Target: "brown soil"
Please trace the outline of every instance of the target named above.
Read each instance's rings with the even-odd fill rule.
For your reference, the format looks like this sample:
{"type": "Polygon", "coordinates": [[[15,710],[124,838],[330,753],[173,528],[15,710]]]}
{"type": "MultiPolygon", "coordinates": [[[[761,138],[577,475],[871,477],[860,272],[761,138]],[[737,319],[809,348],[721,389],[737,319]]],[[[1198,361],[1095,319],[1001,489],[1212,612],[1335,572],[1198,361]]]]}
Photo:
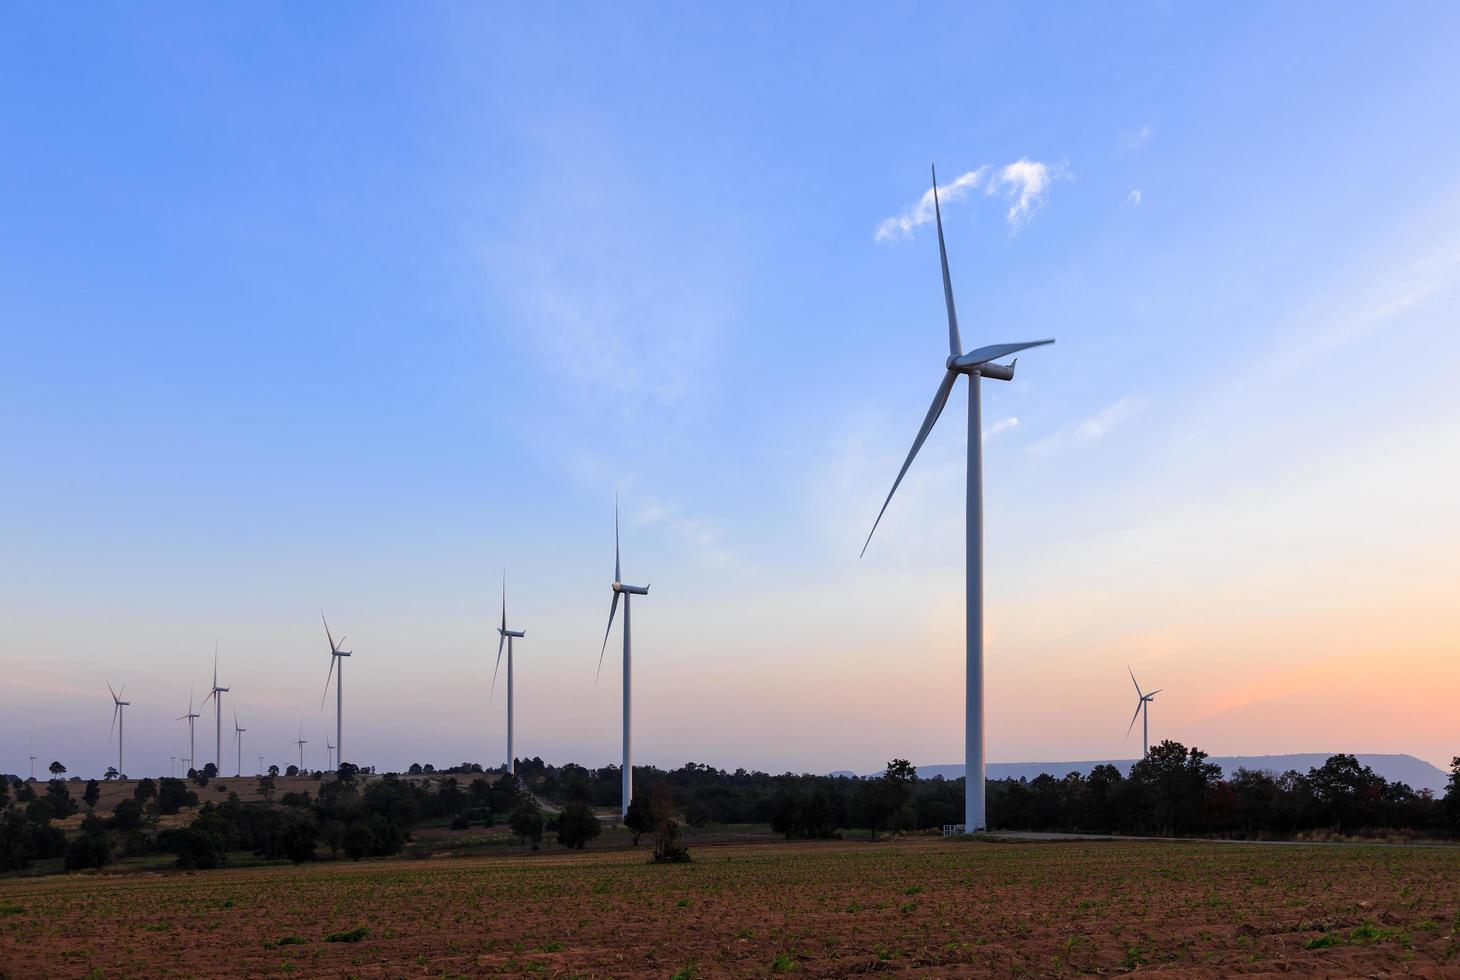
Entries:
{"type": "Polygon", "coordinates": [[[444,860],[405,860],[180,874],[74,877],[0,881],[0,974],[7,976],[253,976],[291,971],[310,976],[420,976],[543,973],[550,976],[696,976],[759,976],[782,971],[817,977],[892,971],[934,976],[1101,973],[1151,969],[1178,976],[1278,973],[1336,976],[1387,974],[1460,975],[1455,936],[1460,899],[1460,849],[1107,842],[997,844],[920,839],[877,843],[739,844],[696,848],[693,865],[650,866],[645,849],[444,860]],[[329,933],[365,929],[358,942],[326,942],[329,933]]]}

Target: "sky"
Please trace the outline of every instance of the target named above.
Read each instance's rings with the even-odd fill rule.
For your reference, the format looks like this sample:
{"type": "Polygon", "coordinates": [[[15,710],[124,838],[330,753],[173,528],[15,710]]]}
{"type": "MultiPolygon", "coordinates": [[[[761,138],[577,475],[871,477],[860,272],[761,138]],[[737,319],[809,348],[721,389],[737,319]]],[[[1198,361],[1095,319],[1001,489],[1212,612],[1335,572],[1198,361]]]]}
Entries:
{"type": "MultiPolygon", "coordinates": [[[[233,712],[244,728],[244,771],[298,759],[320,768],[334,716],[321,609],[345,641],[346,759],[383,768],[504,759],[504,678],[492,689],[504,568],[516,648],[517,754],[600,766],[620,760],[620,658],[613,640],[596,681],[612,581],[614,497],[621,497],[624,579],[653,586],[634,606],[635,762],[807,771],[962,762],[965,387],[920,453],[865,554],[861,546],[937,387],[948,348],[935,237],[925,202],[936,163],[964,345],[1057,338],[1021,357],[1015,382],[983,382],[989,761],[1130,758],[1140,753],[1128,667],[1156,697],[1150,732],[1216,753],[1408,752],[1445,766],[1460,751],[1457,595],[1460,591],[1460,334],[1460,11],[1453,4],[1196,7],[1166,4],[851,6],[322,4],[206,9],[180,4],[11,10],[0,49],[0,772],[29,773],[28,754],[95,776],[116,759],[108,685],[125,686],[127,772],[165,775],[188,750],[182,713],[210,687],[215,642],[224,686],[223,772],[234,772],[233,712]]],[[[200,723],[197,763],[214,760],[210,712],[200,723]]]]}

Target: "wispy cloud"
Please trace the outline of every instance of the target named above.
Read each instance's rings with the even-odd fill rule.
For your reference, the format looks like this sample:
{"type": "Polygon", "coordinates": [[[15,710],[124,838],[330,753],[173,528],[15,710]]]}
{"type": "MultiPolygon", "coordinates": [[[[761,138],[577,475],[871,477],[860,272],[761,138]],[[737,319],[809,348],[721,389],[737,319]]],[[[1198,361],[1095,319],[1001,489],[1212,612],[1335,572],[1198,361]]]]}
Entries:
{"type": "Polygon", "coordinates": [[[984,428],[980,441],[985,442],[1015,428],[1019,425],[1019,419],[1015,417],[1008,417],[999,420],[984,428]]]}
{"type": "Polygon", "coordinates": [[[1127,395],[1085,418],[1031,445],[1028,450],[1033,455],[1048,455],[1060,449],[1071,446],[1085,445],[1102,440],[1118,426],[1140,413],[1145,407],[1145,401],[1135,396],[1127,395]]]}
{"type": "MultiPolygon", "coordinates": [[[[1013,201],[1006,214],[1006,221],[1013,230],[1021,227],[1044,203],[1050,182],[1070,175],[1065,162],[1047,163],[1021,158],[1002,167],[986,165],[964,173],[948,183],[938,186],[938,198],[943,207],[968,198],[971,192],[981,187],[987,196],[1000,194],[1013,201]]],[[[909,240],[919,226],[933,222],[935,213],[933,189],[929,188],[920,198],[901,212],[880,222],[874,234],[874,240],[879,242],[909,240]]]]}
{"type": "Polygon", "coordinates": [[[1124,201],[1124,206],[1133,207],[1138,207],[1142,202],[1142,195],[1140,189],[1132,189],[1124,201]]]}
{"type": "Polygon", "coordinates": [[[1006,215],[1007,222],[1012,229],[1017,229],[1027,222],[1034,212],[1043,206],[1049,185],[1053,180],[1069,176],[1068,166],[1063,162],[1049,164],[1022,158],[1001,168],[995,180],[989,182],[985,189],[986,194],[992,194],[999,190],[1014,201],[1006,215]]]}
{"type": "Polygon", "coordinates": [[[1156,132],[1155,125],[1150,122],[1142,124],[1138,129],[1124,133],[1120,140],[1120,150],[1125,153],[1133,153],[1139,151],[1149,144],[1156,132]]]}
{"type": "MultiPolygon", "coordinates": [[[[874,237],[875,241],[893,241],[911,238],[914,228],[933,221],[935,212],[933,188],[929,187],[919,200],[904,210],[901,214],[885,219],[879,224],[874,237]]],[[[944,205],[962,200],[981,183],[992,167],[987,165],[965,173],[938,188],[939,201],[944,205]]]]}

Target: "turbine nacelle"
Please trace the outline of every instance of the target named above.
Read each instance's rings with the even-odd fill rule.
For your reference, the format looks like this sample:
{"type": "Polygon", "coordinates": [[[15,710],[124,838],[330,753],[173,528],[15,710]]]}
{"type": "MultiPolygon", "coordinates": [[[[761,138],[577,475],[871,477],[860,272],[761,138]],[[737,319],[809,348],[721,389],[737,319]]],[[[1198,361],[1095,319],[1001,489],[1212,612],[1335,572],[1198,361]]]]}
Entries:
{"type": "Polygon", "coordinates": [[[498,630],[499,634],[504,637],[521,638],[525,638],[525,631],[505,629],[499,627],[498,630]]]}
{"type": "Polygon", "coordinates": [[[611,588],[614,592],[621,593],[643,595],[647,595],[649,591],[650,586],[637,586],[625,584],[618,581],[611,583],[611,588]]]}

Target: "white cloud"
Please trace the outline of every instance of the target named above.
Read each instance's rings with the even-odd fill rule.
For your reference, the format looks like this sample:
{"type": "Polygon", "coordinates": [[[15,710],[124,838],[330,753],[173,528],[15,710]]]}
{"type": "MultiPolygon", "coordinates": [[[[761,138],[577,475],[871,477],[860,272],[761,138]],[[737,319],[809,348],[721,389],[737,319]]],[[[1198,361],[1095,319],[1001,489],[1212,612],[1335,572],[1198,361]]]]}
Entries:
{"type": "Polygon", "coordinates": [[[1149,122],[1140,126],[1138,130],[1128,132],[1121,138],[1120,147],[1123,153],[1133,153],[1143,149],[1155,135],[1155,126],[1149,122]]]}
{"type": "Polygon", "coordinates": [[[1033,455],[1048,455],[1059,449],[1069,446],[1089,444],[1103,439],[1120,424],[1141,412],[1145,406],[1144,401],[1138,397],[1127,395],[1086,418],[1053,434],[1031,445],[1028,450],[1033,455]]]}
{"type": "MultiPolygon", "coordinates": [[[[888,241],[908,239],[916,227],[934,221],[934,192],[930,187],[917,202],[907,208],[899,215],[887,218],[879,224],[874,237],[874,241],[888,241]]],[[[970,191],[977,187],[991,168],[987,165],[965,173],[938,188],[939,201],[944,205],[964,199],[970,191]]]]}
{"type": "Polygon", "coordinates": [[[981,441],[986,443],[991,439],[1017,427],[1019,423],[1018,417],[1009,417],[999,420],[983,429],[981,441]]]}
{"type": "Polygon", "coordinates": [[[1022,158],[1002,168],[995,179],[989,182],[984,192],[991,195],[1001,188],[1005,197],[1015,200],[1005,216],[1010,227],[1017,230],[1043,205],[1046,192],[1052,180],[1068,176],[1068,166],[1062,162],[1051,164],[1022,158]]]}
{"type": "Polygon", "coordinates": [[[1132,189],[1124,202],[1124,206],[1137,207],[1142,203],[1142,195],[1140,189],[1132,189]]]}

